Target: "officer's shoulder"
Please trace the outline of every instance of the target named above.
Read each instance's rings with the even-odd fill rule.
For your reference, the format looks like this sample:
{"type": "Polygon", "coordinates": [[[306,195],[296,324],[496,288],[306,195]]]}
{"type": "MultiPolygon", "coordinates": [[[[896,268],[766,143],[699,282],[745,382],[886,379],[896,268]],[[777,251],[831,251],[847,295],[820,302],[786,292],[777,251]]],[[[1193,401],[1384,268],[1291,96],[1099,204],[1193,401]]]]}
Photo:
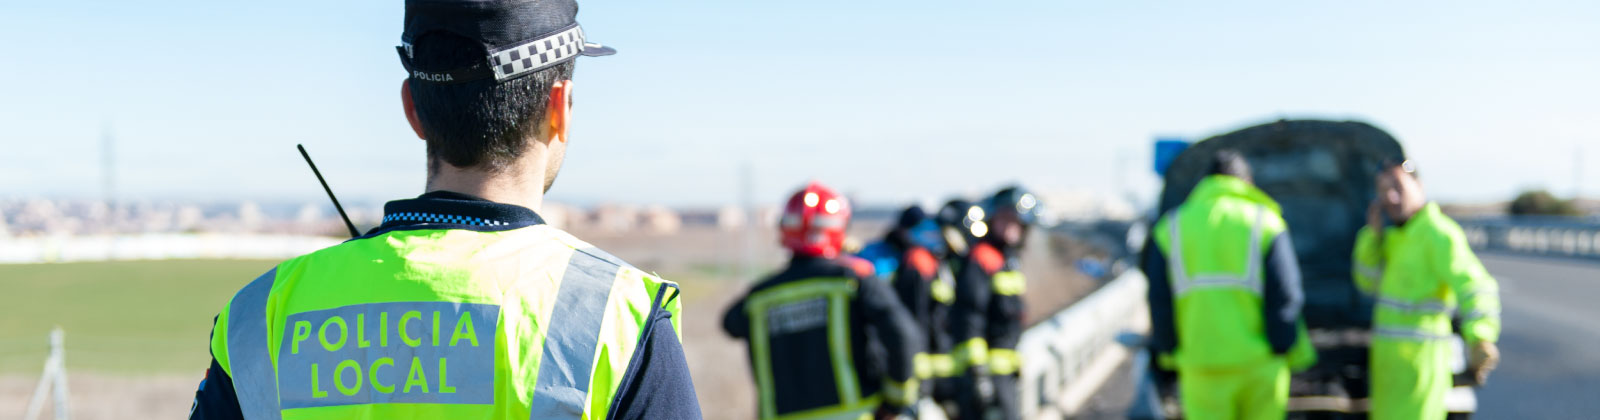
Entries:
{"type": "Polygon", "coordinates": [[[553,227],[545,227],[549,232],[552,239],[574,249],[572,257],[574,263],[582,263],[586,262],[615,267],[626,275],[642,277],[647,280],[669,283],[673,283],[652,273],[641,270],[618,257],[574,236],[567,232],[553,227]]]}
{"type": "Polygon", "coordinates": [[[1267,216],[1263,218],[1263,228],[1269,232],[1282,232],[1288,230],[1288,225],[1281,212],[1275,211],[1270,211],[1267,216]]]}
{"type": "Polygon", "coordinates": [[[1466,236],[1463,228],[1461,228],[1458,222],[1446,215],[1441,213],[1436,216],[1428,219],[1430,229],[1426,230],[1430,239],[1442,243],[1449,243],[1457,241],[1466,241],[1466,236]]]}
{"type": "Polygon", "coordinates": [[[612,265],[620,267],[631,267],[631,265],[617,257],[605,251],[562,230],[551,227],[546,227],[550,237],[554,240],[574,249],[575,251],[573,258],[583,258],[597,260],[612,265]]]}

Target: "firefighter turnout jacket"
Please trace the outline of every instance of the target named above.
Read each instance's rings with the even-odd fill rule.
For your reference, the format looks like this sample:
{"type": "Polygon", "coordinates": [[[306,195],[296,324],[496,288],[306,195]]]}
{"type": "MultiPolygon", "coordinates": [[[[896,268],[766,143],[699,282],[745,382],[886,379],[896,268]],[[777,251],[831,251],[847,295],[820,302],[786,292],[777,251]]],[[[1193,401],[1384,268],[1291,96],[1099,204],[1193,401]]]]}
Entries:
{"type": "MultiPolygon", "coordinates": [[[[949,374],[950,362],[948,355],[931,353],[941,347],[934,341],[943,334],[944,324],[934,322],[935,312],[941,305],[934,296],[935,287],[940,283],[941,263],[927,248],[898,241],[892,237],[873,243],[864,248],[860,256],[872,262],[877,278],[890,284],[900,302],[907,310],[924,336],[924,347],[927,351],[916,355],[914,364],[917,377],[925,380],[949,374]]],[[[931,391],[931,385],[924,382],[922,390],[925,394],[931,391]]]]}
{"type": "Polygon", "coordinates": [[[730,336],[747,339],[751,366],[757,384],[760,419],[856,419],[871,415],[883,404],[898,408],[913,403],[918,393],[913,358],[922,348],[916,325],[887,284],[874,278],[870,262],[851,257],[829,258],[796,256],[786,269],[756,284],[748,294],[729,308],[724,318],[724,328],[730,336]]]}
{"type": "Polygon", "coordinates": [[[1020,294],[1025,291],[1026,281],[1015,258],[1007,255],[997,247],[985,241],[976,244],[957,269],[955,285],[955,300],[950,312],[950,329],[955,345],[952,355],[956,371],[963,372],[975,366],[985,366],[988,373],[999,375],[1010,375],[1020,370],[1020,358],[1014,350],[1021,337],[1024,308],[1020,294]]]}

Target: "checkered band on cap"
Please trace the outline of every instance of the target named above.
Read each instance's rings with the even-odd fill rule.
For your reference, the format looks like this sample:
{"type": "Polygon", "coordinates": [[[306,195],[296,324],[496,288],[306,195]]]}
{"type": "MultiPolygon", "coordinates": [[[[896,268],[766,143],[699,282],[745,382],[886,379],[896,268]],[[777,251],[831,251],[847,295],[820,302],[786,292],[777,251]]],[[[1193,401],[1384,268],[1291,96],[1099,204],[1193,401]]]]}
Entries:
{"type": "Polygon", "coordinates": [[[577,56],[584,48],[584,36],[581,28],[575,24],[569,28],[552,35],[491,53],[489,59],[496,81],[502,81],[514,78],[552,66],[577,56]]]}

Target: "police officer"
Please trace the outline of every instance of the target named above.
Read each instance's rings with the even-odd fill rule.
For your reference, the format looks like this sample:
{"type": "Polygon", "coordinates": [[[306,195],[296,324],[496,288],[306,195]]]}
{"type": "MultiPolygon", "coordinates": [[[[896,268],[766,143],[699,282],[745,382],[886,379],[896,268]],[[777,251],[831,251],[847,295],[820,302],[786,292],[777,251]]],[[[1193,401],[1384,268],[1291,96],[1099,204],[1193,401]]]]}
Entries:
{"type": "Polygon", "coordinates": [[[729,308],[724,318],[724,330],[731,336],[747,340],[751,365],[759,394],[759,419],[859,418],[875,414],[888,418],[913,403],[919,393],[913,367],[913,356],[922,350],[916,325],[887,284],[875,279],[871,264],[865,260],[841,255],[851,209],[845,198],[819,183],[810,183],[788,200],[780,224],[782,244],[794,253],[788,267],[756,284],[746,295],[729,308]]]}
{"type": "Polygon", "coordinates": [[[407,1],[400,54],[409,76],[400,89],[407,121],[427,146],[427,192],[417,198],[388,202],[382,224],[361,237],[281,263],[240,290],[217,316],[211,339],[212,362],[196,398],[191,419],[345,419],[478,418],[483,419],[700,418],[700,413],[680,342],[678,288],[544,223],[536,212],[559,167],[570,137],[573,58],[609,54],[612,50],[590,42],[574,20],[578,6],[571,0],[440,1],[407,1]]]}
{"type": "Polygon", "coordinates": [[[1020,187],[1012,186],[1000,190],[986,200],[981,210],[968,212],[985,224],[974,224],[972,231],[977,240],[956,275],[956,296],[951,315],[951,332],[957,344],[951,356],[966,373],[959,397],[959,418],[964,419],[984,419],[992,409],[1000,418],[1012,420],[1021,418],[1018,382],[1021,359],[1015,349],[1022,333],[1024,310],[1021,294],[1025,291],[1026,281],[1019,269],[1018,259],[1030,226],[1038,222],[1042,214],[1042,206],[1035,195],[1020,187]]]}
{"type": "MultiPolygon", "coordinates": [[[[881,240],[868,244],[858,255],[872,263],[879,279],[888,282],[894,290],[901,304],[910,312],[925,340],[923,344],[928,350],[938,348],[934,340],[943,331],[943,325],[933,323],[933,311],[941,304],[934,299],[934,286],[940,284],[941,264],[938,254],[942,252],[943,244],[937,224],[916,204],[903,209],[896,222],[881,240]]],[[[931,381],[936,378],[932,354],[919,353],[914,360],[915,372],[921,381],[922,396],[930,396],[933,388],[931,381]]]]}
{"type": "Polygon", "coordinates": [[[1370,352],[1370,387],[1371,417],[1375,419],[1445,419],[1444,397],[1452,386],[1452,314],[1460,314],[1460,333],[1469,350],[1468,371],[1481,384],[1500,358],[1495,344],[1501,329],[1497,284],[1473,253],[1460,226],[1441,212],[1438,205],[1427,201],[1410,162],[1395,161],[1385,165],[1376,180],[1377,197],[1369,208],[1368,223],[1358,234],[1354,255],[1353,277],[1358,288],[1375,296],[1374,331],[1370,352]]]}
{"type": "Polygon", "coordinates": [[[1289,389],[1290,370],[1310,367],[1315,358],[1300,318],[1302,299],[1299,268],[1289,234],[1277,203],[1253,185],[1249,167],[1241,154],[1227,150],[1217,153],[1211,175],[1201,180],[1184,203],[1161,217],[1152,229],[1157,252],[1146,252],[1143,268],[1148,280],[1153,346],[1166,368],[1176,364],[1183,417],[1191,419],[1284,419],[1289,389]]]}

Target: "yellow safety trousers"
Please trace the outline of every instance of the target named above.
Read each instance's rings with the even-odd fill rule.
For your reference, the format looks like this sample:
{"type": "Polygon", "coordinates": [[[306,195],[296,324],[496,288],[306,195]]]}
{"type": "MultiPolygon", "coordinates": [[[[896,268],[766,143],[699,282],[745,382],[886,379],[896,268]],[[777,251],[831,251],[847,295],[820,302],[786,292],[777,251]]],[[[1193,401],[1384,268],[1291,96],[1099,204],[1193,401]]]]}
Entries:
{"type": "Polygon", "coordinates": [[[1285,418],[1290,376],[1289,365],[1283,357],[1275,357],[1271,362],[1246,364],[1235,368],[1197,368],[1180,366],[1178,370],[1181,403],[1184,418],[1190,420],[1219,419],[1223,420],[1246,419],[1280,420],[1285,418]]]}

